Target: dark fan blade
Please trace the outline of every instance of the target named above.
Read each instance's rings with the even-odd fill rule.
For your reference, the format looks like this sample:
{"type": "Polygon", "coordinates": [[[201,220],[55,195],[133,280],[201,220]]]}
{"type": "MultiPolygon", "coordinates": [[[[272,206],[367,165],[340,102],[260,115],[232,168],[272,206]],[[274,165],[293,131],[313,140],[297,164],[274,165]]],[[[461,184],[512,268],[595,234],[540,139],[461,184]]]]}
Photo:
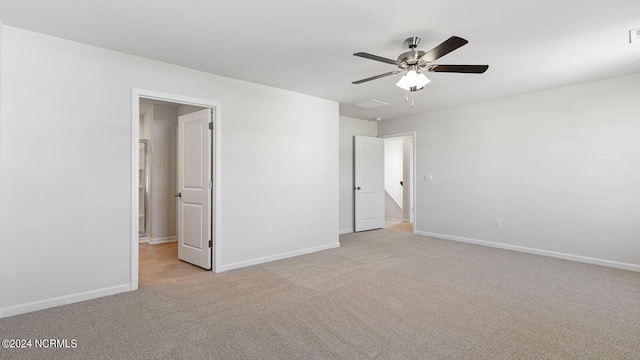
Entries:
{"type": "Polygon", "coordinates": [[[357,56],[369,59],[386,63],[395,65],[399,65],[402,63],[398,61],[386,58],[362,52],[359,52],[352,55],[357,56]]]}
{"type": "Polygon", "coordinates": [[[443,56],[465,45],[469,42],[468,41],[456,36],[449,37],[450,38],[431,50],[424,55],[420,58],[424,61],[430,62],[434,61],[443,56]]]}
{"type": "Polygon", "coordinates": [[[433,72],[438,72],[459,73],[476,73],[480,74],[485,72],[489,66],[487,65],[433,65],[429,67],[428,71],[433,72]]]}
{"type": "Polygon", "coordinates": [[[396,70],[398,71],[394,71],[382,74],[368,78],[352,82],[352,84],[359,84],[373,80],[388,76],[397,74],[403,71],[401,70],[396,70]]]}

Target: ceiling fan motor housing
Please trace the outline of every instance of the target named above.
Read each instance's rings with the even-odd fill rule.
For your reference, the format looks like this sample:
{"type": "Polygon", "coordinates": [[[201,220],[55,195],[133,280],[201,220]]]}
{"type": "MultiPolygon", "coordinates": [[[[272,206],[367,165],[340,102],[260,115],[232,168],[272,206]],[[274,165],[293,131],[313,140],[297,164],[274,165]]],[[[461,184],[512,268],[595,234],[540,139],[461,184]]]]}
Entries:
{"type": "Polygon", "coordinates": [[[398,65],[401,69],[405,69],[412,66],[424,67],[428,63],[421,59],[426,52],[414,49],[403,53],[399,56],[397,60],[402,64],[398,65]]]}
{"type": "Polygon", "coordinates": [[[404,42],[411,50],[400,54],[397,60],[401,63],[397,66],[402,69],[412,68],[417,69],[426,66],[428,63],[420,59],[427,53],[416,49],[421,39],[421,38],[416,36],[407,38],[404,42]]]}

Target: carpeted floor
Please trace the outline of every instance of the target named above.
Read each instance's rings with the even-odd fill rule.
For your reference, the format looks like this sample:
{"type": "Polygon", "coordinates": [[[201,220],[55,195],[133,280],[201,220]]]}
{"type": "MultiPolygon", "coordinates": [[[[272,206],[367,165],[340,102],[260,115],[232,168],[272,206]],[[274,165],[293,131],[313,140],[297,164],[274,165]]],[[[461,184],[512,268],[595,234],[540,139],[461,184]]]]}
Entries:
{"type": "Polygon", "coordinates": [[[415,236],[403,231],[387,229],[341,236],[340,248],[219,274],[207,272],[154,283],[137,291],[13,317],[0,320],[0,338],[34,338],[77,339],[76,349],[0,349],[1,359],[155,359],[580,359],[640,359],[640,273],[626,271],[485,247],[415,236]]]}

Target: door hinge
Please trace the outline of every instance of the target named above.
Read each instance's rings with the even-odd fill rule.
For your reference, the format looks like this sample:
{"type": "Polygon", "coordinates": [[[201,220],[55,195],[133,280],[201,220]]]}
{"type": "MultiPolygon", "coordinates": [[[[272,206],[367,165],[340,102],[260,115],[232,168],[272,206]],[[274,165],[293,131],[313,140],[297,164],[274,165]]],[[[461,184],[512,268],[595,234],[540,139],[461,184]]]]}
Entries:
{"type": "Polygon", "coordinates": [[[210,122],[208,125],[209,129],[212,130],[213,130],[213,122],[210,122]]]}
{"type": "Polygon", "coordinates": [[[208,188],[211,189],[212,189],[213,184],[212,181],[209,181],[208,184],[208,188]]]}
{"type": "Polygon", "coordinates": [[[212,246],[212,240],[209,240],[208,245],[210,249],[212,246]]]}

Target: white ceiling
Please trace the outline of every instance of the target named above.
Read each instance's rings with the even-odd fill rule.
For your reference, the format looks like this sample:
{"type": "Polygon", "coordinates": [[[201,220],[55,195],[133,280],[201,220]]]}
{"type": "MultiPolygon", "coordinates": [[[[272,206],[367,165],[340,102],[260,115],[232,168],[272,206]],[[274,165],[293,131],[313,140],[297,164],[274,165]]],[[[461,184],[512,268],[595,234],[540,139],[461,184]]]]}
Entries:
{"type": "Polygon", "coordinates": [[[194,0],[171,1],[167,0],[0,0],[0,19],[7,25],[167,62],[215,74],[290,90],[340,102],[340,114],[363,119],[388,119],[593,80],[640,72],[640,43],[629,44],[629,30],[640,27],[640,0],[465,0],[397,2],[385,0],[254,0],[232,1],[194,0]],[[352,56],[360,51],[394,59],[406,49],[402,43],[409,35],[422,37],[420,49],[427,51],[453,35],[468,39],[470,43],[435,62],[441,64],[489,64],[489,70],[484,75],[428,73],[431,83],[415,95],[415,109],[404,102],[405,92],[394,85],[400,74],[354,86],[353,81],[394,70],[395,66],[352,56]],[[372,98],[386,102],[391,105],[367,110],[351,105],[372,98]]]}

